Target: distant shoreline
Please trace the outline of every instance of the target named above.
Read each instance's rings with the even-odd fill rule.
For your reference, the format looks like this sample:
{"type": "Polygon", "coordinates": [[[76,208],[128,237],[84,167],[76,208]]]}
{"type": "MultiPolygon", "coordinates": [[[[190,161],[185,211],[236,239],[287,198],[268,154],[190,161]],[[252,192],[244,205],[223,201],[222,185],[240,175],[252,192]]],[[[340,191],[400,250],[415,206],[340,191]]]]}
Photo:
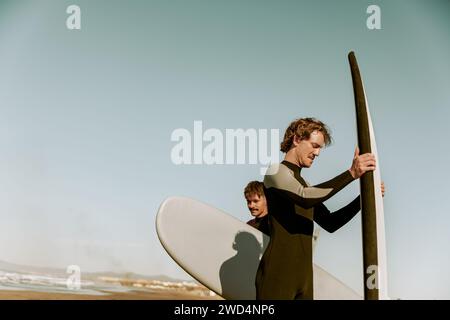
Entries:
{"type": "Polygon", "coordinates": [[[44,292],[21,290],[0,290],[0,300],[217,300],[222,298],[215,296],[201,296],[187,293],[173,292],[165,292],[163,291],[159,292],[140,290],[131,290],[127,292],[116,292],[102,291],[105,295],[95,295],[71,293],[64,293],[44,292]]]}

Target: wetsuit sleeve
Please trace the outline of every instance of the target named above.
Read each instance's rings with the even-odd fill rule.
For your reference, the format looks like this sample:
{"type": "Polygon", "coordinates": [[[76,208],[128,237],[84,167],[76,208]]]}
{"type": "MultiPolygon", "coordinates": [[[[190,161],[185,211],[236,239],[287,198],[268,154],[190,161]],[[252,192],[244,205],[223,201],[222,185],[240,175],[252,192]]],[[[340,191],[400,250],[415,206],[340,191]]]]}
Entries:
{"type": "Polygon", "coordinates": [[[332,233],[337,230],[343,226],[353,218],[360,210],[360,196],[354,199],[354,200],[344,207],[332,213],[328,210],[326,206],[322,203],[314,207],[314,221],[324,229],[329,232],[332,233]]]}
{"type": "Polygon", "coordinates": [[[266,174],[264,178],[264,184],[266,188],[274,188],[280,191],[284,195],[288,196],[292,200],[298,205],[306,209],[311,208],[327,200],[354,180],[352,176],[348,170],[328,181],[315,186],[303,186],[294,176],[293,171],[283,164],[279,164],[278,167],[269,169],[275,174],[266,174]]]}

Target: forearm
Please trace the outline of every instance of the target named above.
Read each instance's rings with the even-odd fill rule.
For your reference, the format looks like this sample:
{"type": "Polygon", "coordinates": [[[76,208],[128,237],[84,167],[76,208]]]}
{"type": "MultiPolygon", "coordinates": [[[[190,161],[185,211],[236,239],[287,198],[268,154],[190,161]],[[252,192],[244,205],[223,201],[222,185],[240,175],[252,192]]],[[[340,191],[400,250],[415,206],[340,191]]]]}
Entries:
{"type": "Polygon", "coordinates": [[[326,182],[310,187],[304,188],[311,192],[305,192],[306,195],[310,196],[304,199],[309,204],[306,206],[310,207],[314,206],[320,203],[322,203],[330,198],[345,187],[354,180],[350,172],[351,171],[346,170],[346,171],[342,173],[334,178],[326,182]],[[327,189],[331,189],[329,193],[320,197],[314,197],[314,189],[324,190],[327,189]]]}
{"type": "Polygon", "coordinates": [[[331,233],[339,229],[351,220],[360,210],[360,198],[359,196],[347,205],[340,209],[332,213],[329,212],[323,204],[316,209],[314,213],[314,220],[323,228],[327,231],[331,233]]]}

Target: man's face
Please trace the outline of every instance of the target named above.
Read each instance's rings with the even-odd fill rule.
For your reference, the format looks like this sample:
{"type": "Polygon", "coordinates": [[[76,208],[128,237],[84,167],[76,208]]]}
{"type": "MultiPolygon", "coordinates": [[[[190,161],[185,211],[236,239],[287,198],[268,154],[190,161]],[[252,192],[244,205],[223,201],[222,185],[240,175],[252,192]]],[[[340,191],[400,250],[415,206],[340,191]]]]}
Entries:
{"type": "Polygon", "coordinates": [[[311,133],[309,140],[300,140],[300,138],[296,136],[294,138],[295,154],[300,167],[304,167],[308,168],[312,165],[315,158],[319,156],[321,149],[324,145],[324,138],[323,134],[319,131],[315,131],[311,133]]]}
{"type": "Polygon", "coordinates": [[[267,204],[265,196],[259,196],[258,194],[254,193],[255,194],[250,194],[246,195],[247,205],[251,213],[251,215],[257,218],[260,218],[266,215],[268,211],[267,210],[267,204]]]}

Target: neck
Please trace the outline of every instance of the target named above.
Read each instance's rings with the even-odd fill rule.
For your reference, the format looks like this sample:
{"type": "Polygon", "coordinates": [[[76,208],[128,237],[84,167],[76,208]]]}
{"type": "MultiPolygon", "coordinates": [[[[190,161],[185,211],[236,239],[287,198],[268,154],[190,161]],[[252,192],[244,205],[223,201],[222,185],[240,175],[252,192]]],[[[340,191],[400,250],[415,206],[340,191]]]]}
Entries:
{"type": "Polygon", "coordinates": [[[286,154],[284,158],[284,160],[294,164],[295,165],[301,168],[302,167],[299,162],[295,154],[295,153],[294,149],[290,149],[286,154]]]}
{"type": "Polygon", "coordinates": [[[263,218],[263,217],[267,215],[267,212],[263,212],[265,213],[261,213],[260,215],[254,217],[257,219],[263,218]]]}

